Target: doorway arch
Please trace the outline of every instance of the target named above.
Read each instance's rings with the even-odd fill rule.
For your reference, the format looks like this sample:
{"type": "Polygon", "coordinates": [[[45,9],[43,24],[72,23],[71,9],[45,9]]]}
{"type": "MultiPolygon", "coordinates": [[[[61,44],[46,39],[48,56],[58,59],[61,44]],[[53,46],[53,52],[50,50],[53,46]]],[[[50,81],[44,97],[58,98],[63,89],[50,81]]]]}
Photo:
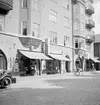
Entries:
{"type": "Polygon", "coordinates": [[[0,69],[5,70],[7,70],[7,59],[3,51],[1,49],[0,52],[0,69]]]}

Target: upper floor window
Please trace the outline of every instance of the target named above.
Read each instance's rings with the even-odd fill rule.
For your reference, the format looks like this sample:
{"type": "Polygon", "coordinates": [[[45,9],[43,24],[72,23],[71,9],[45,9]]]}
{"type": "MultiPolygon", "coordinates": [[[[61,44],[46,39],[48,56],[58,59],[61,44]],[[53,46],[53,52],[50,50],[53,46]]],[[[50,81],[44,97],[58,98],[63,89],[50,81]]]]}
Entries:
{"type": "Polygon", "coordinates": [[[34,0],[33,3],[33,9],[38,12],[40,12],[40,5],[39,1],[41,0],[34,0]]]}
{"type": "Polygon", "coordinates": [[[78,39],[75,39],[75,48],[79,48],[79,43],[78,39]]]}
{"type": "Polygon", "coordinates": [[[80,30],[80,23],[78,19],[76,19],[74,23],[74,30],[80,30]]]}
{"type": "Polygon", "coordinates": [[[29,1],[25,0],[22,0],[22,6],[23,8],[27,8],[27,2],[29,1]]]}
{"type": "Polygon", "coordinates": [[[50,12],[49,19],[54,22],[57,22],[57,12],[56,12],[52,10],[50,10],[50,12]]]}
{"type": "Polygon", "coordinates": [[[85,40],[81,39],[79,43],[79,47],[82,49],[86,48],[85,47],[85,40]]]}
{"type": "Polygon", "coordinates": [[[82,5],[80,5],[80,14],[83,15],[85,14],[85,7],[82,5]]]}
{"type": "Polygon", "coordinates": [[[79,4],[76,4],[74,8],[74,11],[76,14],[80,14],[80,9],[79,4]]]}
{"type": "Polygon", "coordinates": [[[40,29],[40,25],[36,23],[33,23],[33,28],[32,26],[33,30],[32,36],[37,37],[37,38],[41,36],[39,35],[40,29]]]}
{"type": "Polygon", "coordinates": [[[80,31],[84,31],[85,29],[85,24],[82,22],[80,22],[80,31]]]}
{"type": "Polygon", "coordinates": [[[69,18],[65,17],[64,18],[64,26],[68,28],[69,28],[69,18]]]}
{"type": "Polygon", "coordinates": [[[70,4],[69,0],[63,0],[63,7],[68,10],[69,10],[69,2],[70,4]]]}
{"type": "Polygon", "coordinates": [[[64,36],[64,46],[70,47],[69,46],[70,40],[69,36],[64,36]]]}
{"type": "Polygon", "coordinates": [[[50,35],[50,42],[54,44],[57,44],[57,33],[56,32],[52,32],[51,30],[50,35]]]}
{"type": "Polygon", "coordinates": [[[4,20],[5,20],[3,15],[0,15],[0,31],[4,31],[4,20]]]}
{"type": "Polygon", "coordinates": [[[27,35],[27,21],[22,21],[21,30],[21,34],[23,35],[27,35]]]}

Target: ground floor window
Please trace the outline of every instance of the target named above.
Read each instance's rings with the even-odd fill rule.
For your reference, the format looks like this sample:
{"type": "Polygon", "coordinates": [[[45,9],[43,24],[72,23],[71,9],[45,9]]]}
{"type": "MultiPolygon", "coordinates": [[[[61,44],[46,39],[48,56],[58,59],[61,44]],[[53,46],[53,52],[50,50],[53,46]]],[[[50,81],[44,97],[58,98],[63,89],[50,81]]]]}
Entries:
{"type": "Polygon", "coordinates": [[[49,60],[47,61],[46,62],[46,66],[47,74],[51,74],[60,73],[61,71],[61,61],[57,60],[49,60]]]}

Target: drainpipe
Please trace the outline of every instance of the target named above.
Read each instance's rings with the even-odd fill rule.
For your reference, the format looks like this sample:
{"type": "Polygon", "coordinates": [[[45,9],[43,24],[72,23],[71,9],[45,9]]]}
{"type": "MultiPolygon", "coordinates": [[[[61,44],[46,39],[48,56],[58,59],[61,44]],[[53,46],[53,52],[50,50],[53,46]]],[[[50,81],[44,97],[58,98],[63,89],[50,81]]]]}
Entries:
{"type": "Polygon", "coordinates": [[[74,70],[74,41],[73,28],[73,18],[74,20],[73,15],[73,0],[71,1],[72,13],[72,73],[74,70]]]}

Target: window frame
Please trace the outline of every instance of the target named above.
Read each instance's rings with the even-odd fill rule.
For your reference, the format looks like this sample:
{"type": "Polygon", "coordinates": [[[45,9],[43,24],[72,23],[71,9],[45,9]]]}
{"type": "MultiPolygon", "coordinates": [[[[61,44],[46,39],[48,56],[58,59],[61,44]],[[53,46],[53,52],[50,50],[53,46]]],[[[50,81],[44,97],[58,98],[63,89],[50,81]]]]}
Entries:
{"type": "Polygon", "coordinates": [[[69,11],[70,9],[70,1],[68,0],[63,0],[63,8],[64,8],[69,11]]]}
{"type": "Polygon", "coordinates": [[[76,49],[79,48],[79,39],[75,39],[75,47],[76,49]],[[76,45],[76,40],[77,42],[77,48],[76,45]]]}
{"type": "Polygon", "coordinates": [[[34,26],[32,28],[34,29],[32,30],[32,36],[38,38],[40,37],[40,24],[36,23],[34,21],[32,25],[34,26]],[[36,28],[38,26],[38,28],[36,28]],[[37,32],[38,34],[36,34],[37,32]],[[36,26],[36,25],[38,25],[36,26]],[[34,33],[34,35],[33,34],[34,33]]]}
{"type": "Polygon", "coordinates": [[[27,36],[27,21],[21,21],[21,35],[27,36]],[[24,22],[26,22],[26,35],[22,33],[25,33],[23,32],[24,30],[23,31],[24,27],[24,22]]]}
{"type": "Polygon", "coordinates": [[[80,29],[80,21],[77,19],[75,19],[74,24],[74,29],[75,31],[79,31],[80,29]],[[77,30],[76,28],[77,26],[77,30]]]}
{"type": "Polygon", "coordinates": [[[22,0],[22,8],[27,9],[28,7],[28,0],[22,0]],[[25,3],[25,4],[24,5],[24,3],[25,3]]]}
{"type": "Polygon", "coordinates": [[[70,43],[70,37],[65,35],[64,36],[64,46],[69,47],[70,46],[69,41],[70,43]]]}
{"type": "Polygon", "coordinates": [[[68,17],[64,16],[64,27],[71,28],[69,27],[70,21],[70,19],[68,17]],[[66,23],[67,23],[67,24],[66,25],[66,23]]]}
{"type": "Polygon", "coordinates": [[[0,30],[2,33],[5,29],[5,16],[1,15],[0,14],[1,19],[0,17],[0,22],[1,30],[0,30]]]}
{"type": "Polygon", "coordinates": [[[50,8],[49,20],[53,22],[57,23],[57,12],[51,9],[50,8]]]}
{"type": "Polygon", "coordinates": [[[40,4],[38,0],[34,0],[33,3],[34,3],[33,10],[39,12],[40,14],[40,4]]]}
{"type": "Polygon", "coordinates": [[[58,42],[58,37],[57,32],[50,31],[50,43],[55,44],[59,43],[58,42]]]}

